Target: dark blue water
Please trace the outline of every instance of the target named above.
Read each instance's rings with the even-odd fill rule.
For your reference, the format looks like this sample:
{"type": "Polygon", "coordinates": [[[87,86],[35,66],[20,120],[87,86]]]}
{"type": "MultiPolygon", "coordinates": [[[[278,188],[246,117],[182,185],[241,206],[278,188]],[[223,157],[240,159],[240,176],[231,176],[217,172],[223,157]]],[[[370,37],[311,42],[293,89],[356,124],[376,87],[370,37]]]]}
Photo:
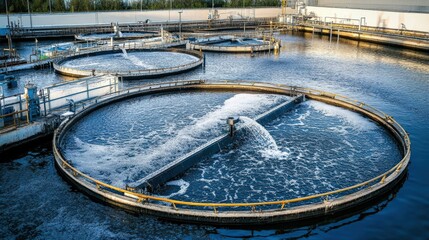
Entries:
{"type": "MultiPolygon", "coordinates": [[[[214,227],[167,223],[147,216],[134,216],[123,211],[97,203],[75,190],[57,174],[49,148],[45,146],[37,146],[19,156],[14,157],[0,164],[0,235],[5,238],[114,238],[127,239],[131,238],[180,239],[239,239],[253,237],[257,239],[268,237],[272,239],[302,238],[323,239],[428,239],[429,219],[427,211],[429,207],[429,179],[428,175],[429,167],[427,161],[429,154],[429,101],[427,97],[429,90],[429,55],[367,44],[357,44],[352,42],[336,44],[316,38],[287,35],[281,37],[283,45],[280,56],[260,55],[253,58],[247,55],[207,54],[207,63],[205,71],[198,70],[177,76],[168,77],[158,81],[181,79],[242,79],[272,82],[311,87],[343,94],[370,104],[388,113],[401,123],[410,134],[412,145],[412,157],[407,181],[397,193],[379,204],[363,212],[337,222],[292,229],[277,227],[273,230],[234,230],[214,227]]],[[[8,156],[1,156],[2,161],[8,156]]],[[[138,84],[132,81],[129,85],[138,84]]]]}

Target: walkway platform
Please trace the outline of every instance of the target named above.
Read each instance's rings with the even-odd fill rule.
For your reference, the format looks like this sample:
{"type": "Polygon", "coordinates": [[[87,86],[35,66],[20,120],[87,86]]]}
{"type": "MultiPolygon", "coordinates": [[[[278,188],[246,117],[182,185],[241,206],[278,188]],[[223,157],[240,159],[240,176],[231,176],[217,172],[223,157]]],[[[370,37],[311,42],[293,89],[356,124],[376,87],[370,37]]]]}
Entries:
{"type": "MultiPolygon", "coordinates": [[[[162,26],[164,30],[172,32],[179,32],[180,26],[183,31],[189,31],[215,29],[219,30],[232,29],[240,29],[246,26],[246,28],[269,24],[270,20],[275,22],[276,18],[257,18],[253,19],[220,20],[212,21],[185,21],[181,23],[177,22],[133,23],[119,24],[121,31],[128,32],[160,31],[159,30],[162,26]]],[[[80,34],[109,33],[113,33],[113,28],[112,24],[96,24],[94,25],[76,25],[56,26],[34,27],[32,28],[28,27],[11,29],[11,33],[14,40],[24,39],[45,38],[73,37],[80,34]]]]}
{"type": "Polygon", "coordinates": [[[416,31],[392,29],[370,27],[364,26],[359,27],[355,25],[343,24],[330,24],[326,25],[322,23],[299,23],[295,25],[285,24],[278,25],[280,29],[304,31],[305,32],[310,32],[325,35],[329,35],[331,41],[333,40],[338,41],[339,38],[353,39],[353,40],[369,42],[406,48],[429,52],[429,33],[416,31]]]}
{"type": "Polygon", "coordinates": [[[46,60],[29,63],[21,64],[8,67],[0,68],[0,73],[4,73],[16,71],[26,70],[43,67],[44,66],[48,66],[52,63],[52,59],[48,59],[50,60],[46,60]]]}

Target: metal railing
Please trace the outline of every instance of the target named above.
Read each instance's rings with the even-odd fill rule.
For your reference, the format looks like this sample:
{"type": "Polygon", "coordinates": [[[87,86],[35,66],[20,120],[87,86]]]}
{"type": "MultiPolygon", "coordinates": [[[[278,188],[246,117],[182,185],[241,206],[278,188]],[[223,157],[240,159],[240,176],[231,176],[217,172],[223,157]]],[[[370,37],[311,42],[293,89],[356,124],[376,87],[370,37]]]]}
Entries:
{"type": "Polygon", "coordinates": [[[254,52],[261,51],[268,51],[273,49],[275,45],[271,44],[264,44],[252,46],[253,45],[241,46],[215,46],[209,45],[211,46],[196,44],[191,44],[191,48],[193,48],[197,50],[202,49],[200,50],[210,51],[231,52],[243,52],[243,51],[247,52],[256,51],[254,52]]]}
{"type": "MultiPolygon", "coordinates": [[[[51,85],[38,91],[40,116],[46,116],[59,109],[70,106],[73,102],[75,108],[80,104],[83,109],[86,101],[108,94],[112,94],[119,91],[119,78],[112,76],[101,76],[97,77],[80,79],[72,82],[68,82],[51,85]]],[[[0,129],[5,130],[13,128],[21,127],[31,122],[28,114],[26,94],[16,94],[16,95],[0,98],[0,129]]]]}
{"type": "Polygon", "coordinates": [[[28,112],[27,106],[24,94],[18,94],[7,97],[0,98],[0,119],[2,122],[0,129],[6,129],[11,127],[16,128],[14,127],[19,127],[29,123],[28,112]],[[9,108],[12,112],[4,114],[9,108]]]}
{"type": "Polygon", "coordinates": [[[36,64],[46,64],[57,59],[62,59],[66,57],[72,56],[76,56],[84,54],[90,54],[95,52],[112,50],[124,48],[125,49],[150,49],[167,48],[177,46],[184,45],[189,41],[177,41],[173,40],[160,42],[155,40],[151,41],[146,40],[133,40],[114,41],[112,46],[109,41],[105,40],[101,40],[102,44],[98,44],[94,42],[88,41],[74,41],[72,46],[71,44],[68,49],[60,50],[61,46],[55,46],[59,44],[54,44],[47,46],[37,48],[33,48],[33,52],[30,56],[30,59],[26,62],[36,64]],[[52,51],[48,51],[48,48],[52,48],[52,51]],[[49,55],[45,54],[48,53],[49,55]]]}
{"type": "Polygon", "coordinates": [[[21,126],[29,124],[30,122],[28,115],[28,109],[24,109],[24,110],[15,111],[7,114],[1,115],[0,114],[0,119],[2,119],[3,121],[3,126],[0,128],[2,131],[10,129],[14,129],[21,126]],[[12,117],[12,121],[10,122],[5,121],[5,119],[10,118],[8,117],[12,117]],[[25,119],[23,119],[24,117],[24,113],[25,115],[25,119]]]}
{"type": "Polygon", "coordinates": [[[327,22],[315,20],[309,20],[301,22],[295,24],[300,25],[311,27],[323,28],[327,29],[334,28],[335,30],[340,29],[338,30],[349,31],[359,33],[369,33],[377,35],[388,35],[397,37],[402,38],[412,38],[422,40],[429,40],[429,32],[416,31],[404,29],[395,29],[378,27],[350,24],[339,23],[331,22],[327,22]]]}
{"type": "Polygon", "coordinates": [[[154,202],[171,204],[173,208],[178,210],[177,206],[181,206],[205,208],[212,208],[216,214],[219,208],[232,208],[247,207],[254,211],[256,207],[271,206],[279,206],[274,209],[283,209],[292,203],[300,203],[318,199],[325,201],[330,200],[330,197],[347,192],[356,192],[364,188],[371,188],[378,184],[384,184],[389,177],[394,177],[404,169],[410,158],[410,141],[407,133],[395,120],[384,113],[362,102],[339,95],[313,89],[293,87],[281,84],[275,84],[238,81],[209,82],[201,81],[192,81],[145,85],[116,93],[108,98],[128,93],[161,88],[189,85],[218,85],[220,88],[222,85],[239,86],[251,86],[257,88],[269,88],[283,91],[290,94],[299,93],[309,96],[327,97],[342,102],[349,104],[358,109],[363,109],[378,116],[383,119],[393,127],[393,131],[396,131],[403,140],[404,154],[403,158],[395,165],[385,172],[366,181],[347,187],[323,193],[302,197],[274,201],[243,203],[212,203],[183,201],[154,196],[129,191],[97,180],[73,167],[69,161],[64,158],[57,145],[61,141],[59,133],[64,130],[65,123],[57,130],[54,141],[54,153],[59,159],[60,163],[64,170],[72,173],[75,178],[79,178],[89,183],[94,184],[99,191],[108,192],[133,198],[138,203],[146,204],[144,203],[154,202]]]}
{"type": "MultiPolygon", "coordinates": [[[[94,33],[112,33],[112,24],[95,24],[89,26],[85,25],[71,26],[61,26],[39,27],[35,27],[31,28],[27,27],[21,27],[11,28],[11,33],[14,38],[29,38],[38,37],[61,36],[73,36],[77,34],[94,33]]],[[[275,21],[276,18],[256,18],[252,19],[231,19],[213,20],[181,21],[182,29],[195,29],[212,28],[235,27],[241,27],[245,24],[248,26],[256,26],[269,23],[271,21],[275,21]]],[[[133,23],[119,24],[120,30],[125,32],[144,31],[150,31],[159,30],[162,25],[165,30],[173,29],[174,30],[179,28],[179,22],[156,22],[152,23],[133,23]]]]}
{"type": "Polygon", "coordinates": [[[74,104],[77,104],[105,95],[113,94],[119,90],[119,78],[112,76],[99,76],[97,77],[85,78],[74,81],[70,83],[64,83],[56,84],[46,87],[41,91],[42,95],[40,96],[40,112],[45,116],[58,109],[70,105],[70,100],[72,100],[74,104]]]}
{"type": "Polygon", "coordinates": [[[280,40],[276,39],[271,36],[267,36],[256,33],[249,33],[251,34],[242,33],[240,34],[234,34],[234,37],[251,38],[257,38],[262,40],[260,44],[256,45],[252,45],[230,46],[220,46],[210,45],[210,43],[215,43],[219,41],[226,41],[231,39],[225,38],[227,39],[216,39],[218,40],[210,39],[195,42],[190,44],[190,49],[210,51],[231,52],[252,52],[265,51],[269,51],[274,49],[276,43],[280,43],[280,40]]]}

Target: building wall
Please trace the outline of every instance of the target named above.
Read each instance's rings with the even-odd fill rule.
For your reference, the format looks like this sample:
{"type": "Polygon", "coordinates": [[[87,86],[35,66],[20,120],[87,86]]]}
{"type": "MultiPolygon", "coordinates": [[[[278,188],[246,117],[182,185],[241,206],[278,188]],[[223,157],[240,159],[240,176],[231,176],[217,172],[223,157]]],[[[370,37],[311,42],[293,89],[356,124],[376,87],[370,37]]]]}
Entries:
{"type": "MultiPolygon", "coordinates": [[[[105,12],[66,13],[40,14],[32,14],[32,20],[33,26],[49,26],[74,25],[97,24],[103,23],[107,24],[119,22],[120,23],[134,23],[140,21],[144,21],[148,19],[153,22],[164,21],[170,20],[175,21],[179,21],[179,14],[177,8],[171,11],[167,10],[145,11],[127,11],[105,12]]],[[[231,15],[234,19],[238,19],[242,16],[247,17],[251,17],[255,16],[259,18],[264,17],[275,17],[282,13],[280,8],[258,8],[254,9],[219,9],[220,19],[226,19],[231,15]]],[[[184,9],[182,15],[182,21],[199,20],[208,20],[209,9],[184,9]]],[[[28,14],[10,14],[10,21],[17,24],[19,22],[21,26],[30,27],[30,18],[28,14]]],[[[0,16],[0,28],[6,27],[7,23],[7,18],[4,14],[0,16]]]]}
{"type": "MultiPolygon", "coordinates": [[[[171,21],[179,21],[179,16],[178,11],[158,10],[160,11],[133,11],[111,12],[67,13],[43,14],[33,14],[33,26],[79,25],[105,23],[107,24],[117,22],[122,23],[144,21],[149,18],[152,21],[166,21],[170,18],[171,21]]],[[[322,19],[326,17],[335,17],[339,18],[360,19],[364,17],[367,25],[371,26],[393,28],[401,28],[403,23],[407,29],[421,31],[429,32],[429,13],[423,13],[399,12],[340,8],[317,7],[309,6],[304,10],[308,14],[312,12],[322,19]]],[[[229,16],[236,18],[243,16],[270,17],[275,17],[281,14],[281,8],[258,8],[256,9],[219,9],[221,19],[225,19],[229,16]]],[[[182,15],[182,21],[195,20],[207,20],[209,9],[184,9],[182,15]]],[[[29,14],[12,14],[9,19],[15,23],[19,22],[22,26],[26,27],[30,26],[29,14]]],[[[5,14],[0,15],[0,28],[4,28],[7,24],[7,19],[5,14]]],[[[297,13],[297,9],[293,9],[287,8],[287,14],[297,13]]],[[[417,4],[419,0],[409,0],[417,4]]],[[[398,0],[390,0],[389,1],[395,2],[398,0]]],[[[427,5],[429,5],[429,0],[427,0],[427,5]]],[[[306,0],[310,2],[315,0],[306,0]]],[[[321,1],[329,1],[327,0],[318,0],[321,1]]],[[[369,0],[361,0],[363,2],[369,0]]]]}
{"type": "Polygon", "coordinates": [[[329,7],[346,8],[364,9],[371,10],[397,11],[404,12],[414,12],[429,13],[429,0],[357,0],[318,0],[316,4],[314,1],[308,0],[303,1],[305,2],[307,1],[309,6],[329,7]]]}
{"type": "Polygon", "coordinates": [[[312,7],[310,6],[306,8],[306,13],[308,14],[312,12],[318,17],[322,20],[332,21],[341,23],[342,22],[347,23],[358,24],[357,20],[348,21],[340,18],[351,19],[358,19],[365,18],[365,22],[367,26],[382,27],[389,28],[398,29],[402,28],[403,23],[407,29],[412,30],[429,32],[429,14],[425,13],[396,12],[386,11],[365,10],[357,9],[336,8],[320,7],[312,7]]]}

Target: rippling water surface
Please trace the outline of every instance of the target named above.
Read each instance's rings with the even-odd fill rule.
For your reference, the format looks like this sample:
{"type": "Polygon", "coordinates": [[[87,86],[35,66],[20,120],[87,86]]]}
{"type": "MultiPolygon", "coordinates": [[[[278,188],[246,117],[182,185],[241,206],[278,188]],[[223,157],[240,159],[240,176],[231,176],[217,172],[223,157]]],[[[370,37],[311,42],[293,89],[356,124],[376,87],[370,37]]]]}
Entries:
{"type": "MultiPolygon", "coordinates": [[[[312,226],[289,229],[285,226],[277,226],[270,230],[257,230],[229,229],[163,222],[149,216],[137,216],[93,201],[73,188],[58,175],[54,167],[49,144],[38,145],[19,155],[1,156],[0,173],[0,235],[6,238],[97,238],[220,239],[265,238],[279,239],[296,238],[333,239],[428,239],[429,217],[426,211],[429,207],[428,177],[429,115],[429,55],[406,50],[394,49],[370,44],[350,42],[331,43],[318,37],[282,35],[283,48],[279,56],[265,54],[254,56],[207,53],[206,68],[153,81],[166,81],[182,79],[233,79],[263,81],[310,87],[342,94],[368,103],[393,116],[410,134],[412,145],[412,156],[407,179],[397,193],[368,209],[342,220],[312,226]]],[[[259,199],[258,189],[270,197],[300,195],[302,190],[315,192],[346,185],[344,172],[356,172],[348,182],[369,177],[392,166],[398,157],[396,148],[384,131],[367,119],[324,104],[308,101],[265,127],[277,144],[276,161],[257,161],[261,159],[272,159],[273,152],[267,152],[251,139],[251,133],[244,133],[239,148],[232,147],[192,168],[178,181],[171,183],[161,194],[183,199],[197,197],[229,202],[236,197],[243,199],[259,199]],[[271,167],[277,169],[278,182],[270,182],[270,178],[252,179],[256,168],[260,169],[259,176],[269,175],[271,167]],[[209,177],[221,170],[221,177],[212,181],[209,177]],[[275,189],[259,187],[267,184],[280,187],[275,189]],[[307,177],[291,181],[297,173],[307,177]],[[366,171],[355,171],[357,167],[363,167],[366,171]],[[246,172],[235,171],[234,166],[238,168],[246,172]],[[239,187],[242,180],[245,187],[239,187]],[[215,184],[216,180],[225,185],[215,184]],[[322,147],[321,140],[327,142],[322,147]]],[[[108,141],[119,145],[122,140],[128,143],[124,148],[146,146],[148,138],[157,141],[160,150],[170,132],[195,133],[192,127],[211,113],[221,114],[229,100],[236,101],[242,93],[225,93],[219,94],[194,93],[181,95],[179,102],[175,97],[164,95],[129,100],[128,105],[137,111],[126,110],[121,113],[132,117],[142,116],[141,120],[120,122],[120,104],[111,106],[96,113],[103,116],[110,107],[113,114],[104,120],[112,124],[88,125],[76,130],[77,138],[72,138],[70,147],[90,152],[91,145],[102,146],[108,141]],[[146,124],[145,110],[154,115],[164,115],[156,125],[146,124]],[[113,132],[137,132],[116,137],[113,132]],[[103,133],[89,137],[91,130],[103,133]],[[181,118],[174,118],[180,112],[181,118]]],[[[104,164],[84,165],[98,160],[83,159],[78,163],[88,171],[104,164]]],[[[126,180],[126,171],[111,172],[118,184],[126,180]]],[[[111,163],[122,164],[113,151],[102,149],[108,155],[112,156],[111,163]]],[[[22,76],[21,82],[40,73],[35,71],[22,76]]],[[[125,86],[132,86],[149,80],[125,82],[125,86]]],[[[50,78],[45,76],[34,80],[44,84],[50,78]]],[[[216,130],[217,122],[207,123],[216,130]]],[[[248,112],[258,113],[258,109],[250,108],[248,112]]],[[[257,101],[276,103],[274,99],[257,101]]],[[[190,134],[186,136],[194,139],[199,137],[190,134]]],[[[106,164],[106,170],[112,171],[106,164]]]]}
{"type": "Polygon", "coordinates": [[[73,159],[74,164],[92,176],[102,179],[116,186],[125,187],[125,185],[136,181],[155,170],[213,138],[225,133],[227,117],[239,114],[245,114],[253,117],[286,97],[273,95],[218,93],[185,93],[177,95],[165,95],[140,98],[118,103],[93,113],[80,124],[76,125],[68,135],[63,147],[66,153],[67,158],[73,159]],[[110,152],[108,156],[103,153],[110,152]]]}
{"type": "MultiPolygon", "coordinates": [[[[181,182],[188,189],[177,189],[167,187],[177,199],[191,201],[195,199],[200,199],[204,202],[251,202],[290,199],[329,191],[350,186],[374,177],[393,167],[400,158],[399,152],[394,142],[386,132],[374,123],[356,114],[335,107],[312,101],[308,101],[291,112],[265,126],[267,132],[273,138],[264,139],[259,132],[253,134],[246,131],[238,136],[239,140],[226,151],[207,159],[186,173],[181,182]]],[[[166,184],[170,186],[175,184],[166,184]]]]}

